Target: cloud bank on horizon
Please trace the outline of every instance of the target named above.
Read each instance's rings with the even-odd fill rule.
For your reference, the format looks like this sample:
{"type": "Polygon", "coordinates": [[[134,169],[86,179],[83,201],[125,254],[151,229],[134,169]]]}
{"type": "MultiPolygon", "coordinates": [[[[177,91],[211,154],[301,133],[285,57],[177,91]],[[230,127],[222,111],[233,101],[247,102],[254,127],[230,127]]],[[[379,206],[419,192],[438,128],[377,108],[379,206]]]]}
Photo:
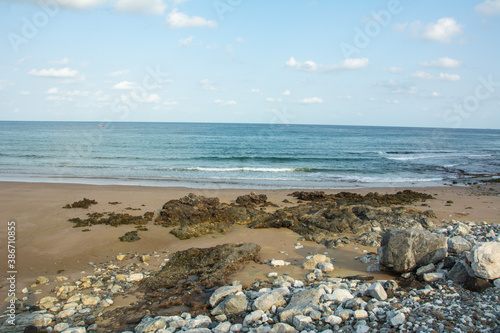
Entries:
{"type": "Polygon", "coordinates": [[[150,121],[331,124],[352,125],[500,128],[500,43],[500,0],[482,0],[467,2],[448,0],[438,2],[401,0],[340,2],[321,0],[281,2],[276,1],[254,2],[239,0],[0,0],[0,48],[3,60],[0,64],[0,120],[150,121]]]}

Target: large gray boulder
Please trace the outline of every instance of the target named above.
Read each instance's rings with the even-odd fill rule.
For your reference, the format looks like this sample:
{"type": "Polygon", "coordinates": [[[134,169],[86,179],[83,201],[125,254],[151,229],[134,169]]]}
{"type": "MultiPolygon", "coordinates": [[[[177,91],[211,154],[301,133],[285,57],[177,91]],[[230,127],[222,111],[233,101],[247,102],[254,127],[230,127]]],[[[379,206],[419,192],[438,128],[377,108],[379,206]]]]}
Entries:
{"type": "Polygon", "coordinates": [[[448,252],[451,254],[456,255],[460,255],[462,252],[471,250],[472,246],[472,244],[464,238],[461,236],[455,236],[448,239],[448,252]]]}
{"type": "Polygon", "coordinates": [[[293,317],[297,315],[308,315],[311,311],[315,310],[319,310],[319,305],[321,296],[326,293],[323,288],[313,288],[315,289],[310,289],[299,292],[293,295],[289,303],[286,307],[280,314],[280,321],[288,323],[293,325],[293,317]]]}
{"type": "Polygon", "coordinates": [[[471,262],[471,266],[476,276],[485,279],[493,280],[494,279],[500,278],[500,242],[484,242],[486,243],[481,243],[474,246],[468,256],[468,260],[471,262]]]}
{"type": "Polygon", "coordinates": [[[443,259],[447,256],[447,238],[443,235],[435,235],[426,230],[414,229],[407,229],[405,230],[394,230],[386,232],[382,240],[381,245],[378,249],[380,264],[385,267],[398,273],[410,272],[421,266],[427,265],[430,263],[436,263],[443,259]]]}

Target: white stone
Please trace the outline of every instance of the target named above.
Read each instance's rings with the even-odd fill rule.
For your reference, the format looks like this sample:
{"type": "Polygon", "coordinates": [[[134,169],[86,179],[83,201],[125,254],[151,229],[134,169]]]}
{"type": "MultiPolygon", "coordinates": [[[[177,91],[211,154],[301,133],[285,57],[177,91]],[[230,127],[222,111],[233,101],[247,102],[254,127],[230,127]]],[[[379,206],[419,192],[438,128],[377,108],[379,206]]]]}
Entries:
{"type": "Polygon", "coordinates": [[[61,333],[86,333],[86,328],[84,327],[71,327],[66,329],[61,333]]]}
{"type": "Polygon", "coordinates": [[[250,313],[246,316],[245,317],[243,321],[243,326],[248,326],[250,325],[261,318],[264,314],[265,313],[261,310],[256,310],[250,313]]]}
{"type": "Polygon", "coordinates": [[[83,305],[88,306],[92,306],[97,304],[100,302],[100,298],[96,296],[94,296],[90,294],[86,294],[81,296],[81,301],[83,305]]]}
{"type": "Polygon", "coordinates": [[[342,302],[346,300],[354,298],[354,296],[346,289],[336,289],[331,293],[333,294],[326,294],[322,296],[324,300],[329,301],[335,301],[342,302]]]}
{"type": "Polygon", "coordinates": [[[231,323],[227,321],[225,322],[219,323],[213,330],[214,333],[225,333],[229,332],[231,327],[231,323]]]}
{"type": "Polygon", "coordinates": [[[326,317],[325,322],[326,322],[333,326],[336,325],[338,325],[342,323],[342,318],[338,316],[333,315],[329,315],[331,316],[326,317]]]}
{"type": "Polygon", "coordinates": [[[404,313],[399,313],[390,319],[391,325],[395,327],[404,324],[406,320],[404,313]]]}
{"type": "Polygon", "coordinates": [[[293,285],[294,288],[300,288],[304,287],[304,285],[303,281],[299,280],[294,280],[293,285]]]}
{"type": "Polygon", "coordinates": [[[165,319],[161,316],[153,318],[149,316],[144,316],[141,321],[135,328],[135,333],[139,333],[154,332],[159,329],[164,329],[167,325],[165,319]]]}
{"type": "Polygon", "coordinates": [[[434,273],[425,273],[423,276],[424,281],[429,282],[431,282],[443,279],[445,278],[445,274],[443,273],[438,273],[432,272],[434,273]]]}
{"type": "Polygon", "coordinates": [[[429,264],[425,266],[419,267],[416,272],[416,275],[419,276],[424,275],[422,274],[433,272],[435,269],[435,265],[432,263],[429,264]]]}
{"type": "Polygon", "coordinates": [[[329,259],[326,255],[320,254],[316,254],[309,259],[303,264],[303,268],[308,270],[312,270],[315,269],[317,264],[321,262],[331,262],[330,257],[329,259]]]}
{"type": "Polygon", "coordinates": [[[75,314],[77,312],[73,309],[67,309],[58,313],[56,317],[58,319],[63,319],[68,318],[75,314]]]}
{"type": "Polygon", "coordinates": [[[316,267],[322,271],[323,272],[330,272],[334,271],[334,267],[332,263],[328,262],[320,262],[322,263],[318,263],[316,267]]]}
{"type": "Polygon", "coordinates": [[[188,325],[188,327],[193,328],[205,328],[209,326],[212,323],[211,318],[205,315],[199,315],[193,319],[189,320],[188,325]]]}
{"type": "Polygon", "coordinates": [[[281,306],[285,304],[286,303],[281,293],[275,291],[271,293],[267,293],[257,298],[254,302],[253,307],[254,309],[258,309],[264,311],[264,312],[270,309],[273,305],[276,306],[281,306]]]}
{"type": "Polygon", "coordinates": [[[242,286],[240,285],[236,285],[238,286],[225,286],[221,287],[214,291],[209,300],[209,302],[210,306],[214,307],[226,296],[242,291],[242,286]]]}
{"type": "Polygon", "coordinates": [[[363,310],[357,310],[355,311],[354,312],[354,318],[357,319],[364,319],[368,318],[368,314],[367,311],[363,310]]]}
{"type": "Polygon", "coordinates": [[[231,325],[230,331],[233,332],[240,332],[242,330],[243,326],[242,324],[235,324],[231,325]]]}
{"type": "Polygon", "coordinates": [[[297,330],[301,330],[305,329],[306,326],[313,321],[311,317],[303,315],[297,315],[293,317],[293,325],[297,330]]]}
{"type": "Polygon", "coordinates": [[[283,260],[272,259],[270,263],[270,265],[276,267],[280,267],[290,265],[290,263],[283,260]]]}
{"type": "Polygon", "coordinates": [[[38,313],[28,313],[26,314],[20,314],[16,316],[16,322],[15,320],[16,325],[21,326],[27,326],[31,325],[38,326],[42,326],[44,321],[44,316],[38,313]]]}
{"type": "Polygon", "coordinates": [[[59,323],[55,325],[53,329],[54,329],[55,332],[61,332],[70,327],[69,326],[69,325],[70,324],[62,322],[64,323],[59,323]]]}
{"type": "Polygon", "coordinates": [[[118,261],[122,261],[126,259],[127,257],[127,256],[123,254],[120,254],[116,256],[116,258],[118,261]]]}
{"type": "Polygon", "coordinates": [[[278,277],[278,273],[276,272],[271,272],[267,274],[267,277],[270,278],[274,278],[278,277]]]}
{"type": "Polygon", "coordinates": [[[374,283],[365,291],[372,297],[378,300],[379,301],[383,301],[387,299],[387,294],[384,288],[383,287],[381,282],[378,281],[374,283]]]}
{"type": "Polygon", "coordinates": [[[500,278],[500,242],[487,242],[485,243],[480,243],[474,246],[468,256],[468,258],[471,263],[471,267],[474,272],[476,276],[486,279],[491,280],[500,278]]]}
{"type": "Polygon", "coordinates": [[[142,280],[143,280],[144,276],[143,273],[133,273],[135,274],[131,274],[127,279],[127,282],[138,282],[142,280]]]}

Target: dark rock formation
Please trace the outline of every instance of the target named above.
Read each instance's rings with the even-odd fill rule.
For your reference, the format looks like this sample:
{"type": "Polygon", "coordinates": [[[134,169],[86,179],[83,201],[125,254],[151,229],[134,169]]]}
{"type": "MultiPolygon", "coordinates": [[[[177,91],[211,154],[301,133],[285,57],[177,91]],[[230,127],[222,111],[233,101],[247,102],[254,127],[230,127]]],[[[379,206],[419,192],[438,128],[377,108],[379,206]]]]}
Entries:
{"type": "Polygon", "coordinates": [[[204,234],[227,231],[234,224],[247,224],[267,214],[259,210],[252,208],[256,203],[250,204],[254,199],[258,202],[263,199],[266,203],[267,197],[263,198],[250,196],[246,199],[239,200],[249,205],[247,207],[239,205],[220,203],[219,198],[208,198],[190,193],[189,195],[177,200],[171,200],[164,205],[159,217],[156,219],[155,224],[159,224],[167,227],[172,226],[179,226],[179,228],[173,230],[172,233],[181,239],[185,239],[199,236],[204,234]]]}
{"type": "Polygon", "coordinates": [[[225,244],[210,248],[193,248],[175,253],[159,273],[153,276],[145,279],[141,282],[140,289],[144,294],[138,301],[130,306],[103,313],[104,319],[114,318],[105,325],[99,325],[106,331],[111,331],[115,332],[133,329],[147,313],[153,316],[178,314],[188,311],[192,314],[208,314],[209,310],[207,302],[216,287],[227,283],[226,279],[248,261],[259,261],[260,246],[252,243],[239,244],[225,244]]]}
{"type": "Polygon", "coordinates": [[[273,204],[267,201],[267,197],[265,194],[261,194],[257,195],[256,193],[252,192],[250,194],[237,197],[236,202],[238,204],[244,207],[254,207],[259,205],[263,207],[267,205],[271,205],[273,204]]]}
{"type": "Polygon", "coordinates": [[[90,207],[93,204],[97,204],[97,201],[85,198],[82,199],[84,200],[77,201],[71,204],[68,204],[63,207],[64,208],[82,208],[86,209],[90,207]]]}

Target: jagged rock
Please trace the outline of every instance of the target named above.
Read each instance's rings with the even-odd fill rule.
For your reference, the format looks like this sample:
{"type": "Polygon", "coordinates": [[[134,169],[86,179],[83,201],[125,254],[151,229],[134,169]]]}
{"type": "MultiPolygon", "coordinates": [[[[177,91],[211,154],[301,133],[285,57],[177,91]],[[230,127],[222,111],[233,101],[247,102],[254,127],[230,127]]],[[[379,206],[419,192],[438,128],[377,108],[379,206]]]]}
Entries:
{"type": "Polygon", "coordinates": [[[432,263],[429,264],[424,266],[419,267],[416,271],[416,275],[418,276],[422,276],[423,274],[433,272],[435,269],[436,268],[434,264],[432,263]]]}
{"type": "Polygon", "coordinates": [[[270,261],[270,265],[274,267],[278,267],[287,266],[291,263],[283,260],[273,259],[270,261]]]}
{"type": "Polygon", "coordinates": [[[300,331],[304,329],[308,326],[308,324],[312,322],[312,318],[308,316],[300,315],[295,315],[293,318],[293,325],[296,329],[300,331]]]}
{"type": "Polygon", "coordinates": [[[253,207],[257,205],[265,205],[267,202],[267,197],[265,194],[261,194],[257,195],[256,193],[252,192],[250,194],[237,197],[236,202],[237,203],[242,206],[247,207],[253,207]]]}
{"type": "Polygon", "coordinates": [[[396,272],[401,273],[412,271],[419,267],[432,263],[436,263],[445,258],[447,254],[447,240],[445,236],[441,235],[437,236],[425,230],[409,229],[398,231],[390,231],[385,234],[382,240],[381,246],[378,250],[380,260],[380,264],[396,272]]]}
{"type": "Polygon", "coordinates": [[[210,306],[214,307],[219,303],[221,302],[223,298],[229,295],[235,294],[238,292],[242,291],[242,285],[238,285],[234,286],[224,286],[217,289],[216,289],[210,297],[209,302],[210,306]]]}
{"type": "Polygon", "coordinates": [[[261,310],[256,310],[246,315],[243,321],[243,326],[248,326],[250,325],[261,318],[264,314],[265,313],[261,310]]]}
{"type": "Polygon", "coordinates": [[[321,296],[325,293],[324,288],[315,288],[313,289],[305,290],[297,293],[293,295],[289,303],[285,308],[280,314],[280,320],[289,324],[293,324],[292,320],[294,315],[308,315],[310,311],[315,310],[319,310],[319,304],[321,296]]]}
{"type": "Polygon", "coordinates": [[[470,230],[470,228],[466,225],[462,223],[458,223],[453,229],[451,232],[451,236],[464,236],[469,234],[470,230]]]}
{"type": "Polygon", "coordinates": [[[325,294],[323,297],[324,300],[329,301],[335,301],[342,302],[346,300],[354,298],[354,296],[346,289],[342,289],[338,288],[340,289],[336,289],[330,294],[325,294]]]}
{"type": "Polygon", "coordinates": [[[342,318],[338,316],[333,315],[329,315],[329,316],[325,318],[325,322],[326,322],[331,325],[334,326],[334,325],[338,325],[342,323],[342,318]]]}
{"type": "Polygon", "coordinates": [[[274,291],[276,292],[267,293],[259,297],[254,301],[253,306],[254,309],[259,309],[265,312],[266,311],[270,309],[274,306],[278,307],[283,305],[286,303],[285,300],[281,294],[281,293],[274,291]]]}
{"type": "Polygon", "coordinates": [[[123,254],[120,254],[116,256],[116,258],[118,261],[122,261],[126,259],[127,257],[127,256],[123,254]]]}
{"type": "Polygon", "coordinates": [[[251,243],[237,244],[225,244],[210,248],[193,248],[175,253],[162,269],[162,270],[153,277],[145,280],[145,285],[152,289],[167,288],[171,288],[177,285],[178,281],[190,275],[195,275],[199,277],[196,281],[188,281],[192,284],[199,284],[207,288],[218,286],[225,283],[226,277],[238,269],[245,261],[258,261],[258,254],[261,246],[251,243]]]}
{"type": "Polygon", "coordinates": [[[472,246],[472,244],[464,238],[461,236],[455,236],[448,239],[448,252],[453,255],[460,255],[462,252],[471,250],[472,246]]]}
{"type": "Polygon", "coordinates": [[[320,263],[326,262],[330,263],[331,260],[325,255],[321,254],[317,254],[315,255],[305,262],[304,261],[303,267],[304,269],[311,270],[315,269],[317,264],[320,263]]]}
{"type": "Polygon", "coordinates": [[[471,263],[471,267],[477,277],[491,280],[495,279],[500,278],[500,242],[487,242],[485,243],[481,243],[474,246],[468,256],[468,259],[471,263]]]}
{"type": "Polygon", "coordinates": [[[133,273],[135,274],[131,274],[127,279],[127,282],[138,282],[143,280],[144,278],[144,277],[143,273],[133,273]]]}
{"type": "Polygon", "coordinates": [[[367,289],[367,293],[372,297],[378,300],[379,301],[383,301],[387,299],[387,294],[384,288],[380,282],[375,282],[367,289]]]}
{"type": "Polygon", "coordinates": [[[219,198],[208,198],[190,193],[189,195],[177,200],[171,200],[164,205],[160,215],[154,223],[166,226],[181,226],[171,232],[180,239],[185,239],[199,236],[207,233],[222,232],[226,231],[233,224],[247,224],[269,214],[256,209],[239,205],[231,205],[220,203],[219,198]]]}
{"type": "Polygon", "coordinates": [[[459,260],[461,261],[456,262],[454,266],[452,268],[448,273],[447,278],[459,284],[461,284],[465,283],[469,276],[474,275],[474,273],[470,267],[464,260],[459,260]]]}
{"type": "Polygon", "coordinates": [[[212,310],[211,314],[214,315],[224,314],[228,315],[241,313],[247,310],[248,305],[248,301],[244,295],[228,295],[222,302],[217,305],[217,307],[212,310]]]}
{"type": "Polygon", "coordinates": [[[231,327],[231,323],[226,321],[218,324],[213,330],[214,333],[225,333],[229,332],[231,327]]]}
{"type": "Polygon", "coordinates": [[[27,326],[31,325],[36,326],[42,326],[44,322],[44,317],[42,314],[36,313],[24,313],[16,316],[16,324],[20,326],[27,326]]]}
{"type": "Polygon", "coordinates": [[[199,315],[194,318],[190,320],[189,321],[187,327],[195,329],[196,328],[205,328],[209,327],[212,322],[210,318],[211,317],[209,317],[205,315],[199,315]]]}
{"type": "Polygon", "coordinates": [[[431,273],[427,273],[423,274],[423,277],[424,281],[429,282],[433,282],[438,280],[445,279],[445,275],[444,273],[440,273],[435,272],[431,273]]]}
{"type": "Polygon", "coordinates": [[[278,323],[274,325],[272,329],[267,332],[269,333],[295,333],[297,332],[295,328],[292,326],[285,323],[278,323]]]}

